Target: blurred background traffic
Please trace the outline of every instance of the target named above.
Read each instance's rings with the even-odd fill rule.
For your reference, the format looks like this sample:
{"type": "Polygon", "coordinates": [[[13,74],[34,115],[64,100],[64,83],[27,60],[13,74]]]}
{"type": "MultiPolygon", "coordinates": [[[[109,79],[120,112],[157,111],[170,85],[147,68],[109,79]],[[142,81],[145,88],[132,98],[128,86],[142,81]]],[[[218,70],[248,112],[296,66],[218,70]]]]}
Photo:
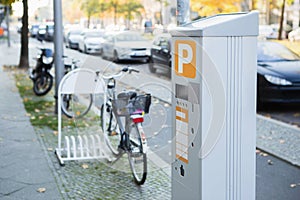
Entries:
{"type": "MultiPolygon", "coordinates": [[[[107,31],[133,30],[143,33],[157,34],[168,30],[176,25],[176,10],[177,2],[169,0],[67,0],[62,2],[64,31],[66,35],[72,29],[76,28],[101,29],[107,31]]],[[[300,39],[299,35],[299,0],[226,0],[219,2],[211,0],[202,1],[196,0],[190,0],[190,19],[193,20],[221,13],[238,12],[253,10],[258,10],[260,14],[259,25],[260,37],[271,39],[278,39],[279,35],[283,39],[287,38],[293,41],[300,39]]],[[[33,37],[46,34],[45,39],[49,41],[53,41],[53,1],[47,0],[32,0],[28,2],[28,15],[30,35],[33,37]]],[[[23,15],[23,5],[22,1],[7,0],[0,0],[3,6],[12,1],[11,8],[13,16],[10,19],[14,24],[20,33],[22,25],[21,19],[23,15]]],[[[4,8],[0,9],[0,20],[2,29],[6,29],[7,25],[4,19],[5,15],[4,8]]]]}
{"type": "MultiPolygon", "coordinates": [[[[100,58],[118,63],[122,62],[137,63],[147,66],[147,73],[156,74],[163,70],[167,78],[171,78],[172,60],[172,53],[169,30],[177,26],[177,2],[170,0],[63,0],[62,4],[63,12],[63,39],[65,47],[81,54],[91,54],[100,58]]],[[[300,80],[299,76],[300,66],[299,52],[285,47],[293,43],[297,43],[300,39],[299,16],[300,11],[299,0],[225,0],[221,1],[207,0],[189,0],[189,17],[191,21],[222,13],[245,12],[252,10],[259,10],[258,58],[257,63],[258,72],[257,77],[257,98],[258,108],[263,109],[270,103],[300,103],[300,80]],[[270,40],[277,43],[281,43],[285,45],[271,43],[270,40]]],[[[29,0],[28,5],[28,37],[32,40],[45,41],[49,43],[54,43],[54,24],[53,1],[47,0],[29,0]]],[[[24,1],[18,1],[10,0],[11,4],[10,29],[21,33],[23,24],[22,20],[23,16],[24,1]]],[[[3,5],[0,10],[0,37],[5,37],[7,33],[7,16],[3,5]]],[[[8,1],[0,0],[0,4],[8,1]]]]}

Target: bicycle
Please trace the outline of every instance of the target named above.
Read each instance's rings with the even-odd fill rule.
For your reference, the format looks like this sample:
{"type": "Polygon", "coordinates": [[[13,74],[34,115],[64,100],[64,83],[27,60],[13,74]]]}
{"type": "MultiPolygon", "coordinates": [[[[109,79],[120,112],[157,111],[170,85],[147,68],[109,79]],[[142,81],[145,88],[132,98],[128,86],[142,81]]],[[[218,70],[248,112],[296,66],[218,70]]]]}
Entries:
{"type": "Polygon", "coordinates": [[[125,153],[127,153],[134,180],[136,184],[141,185],[145,182],[147,175],[147,145],[146,136],[143,130],[142,124],[144,120],[144,114],[149,112],[151,101],[151,94],[143,94],[139,95],[134,91],[130,91],[126,90],[116,94],[116,79],[126,72],[130,73],[134,72],[138,73],[139,71],[130,67],[125,67],[117,74],[109,76],[102,76],[106,84],[106,88],[104,102],[101,108],[101,123],[105,141],[108,147],[115,157],[120,158],[125,153]],[[125,117],[125,124],[123,122],[125,117]]]}
{"type": "MultiPolygon", "coordinates": [[[[93,101],[93,96],[92,94],[80,95],[80,96],[76,94],[63,94],[61,100],[62,98],[61,108],[63,113],[69,118],[79,118],[87,114],[89,111],[92,105],[93,101]],[[84,103],[82,102],[85,101],[84,103]]],[[[78,68],[77,64],[79,60],[72,59],[72,61],[70,65],[69,64],[65,64],[65,75],[71,71],[77,68],[78,68]]]]}

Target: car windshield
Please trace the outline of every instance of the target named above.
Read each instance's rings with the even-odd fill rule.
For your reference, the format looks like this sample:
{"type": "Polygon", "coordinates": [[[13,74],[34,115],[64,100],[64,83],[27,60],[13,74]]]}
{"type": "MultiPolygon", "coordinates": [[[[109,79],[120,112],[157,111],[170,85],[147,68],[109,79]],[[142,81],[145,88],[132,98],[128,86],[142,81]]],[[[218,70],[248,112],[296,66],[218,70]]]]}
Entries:
{"type": "Polygon", "coordinates": [[[72,35],[80,35],[81,31],[82,30],[72,30],[72,32],[71,30],[69,34],[72,35]]]}
{"type": "Polygon", "coordinates": [[[116,35],[116,42],[134,41],[145,41],[146,39],[142,37],[142,36],[138,34],[126,33],[127,34],[122,34],[116,35]]]}
{"type": "Polygon", "coordinates": [[[88,32],[84,34],[86,35],[84,36],[89,37],[103,37],[103,33],[101,32],[88,32]]]}
{"type": "Polygon", "coordinates": [[[284,46],[280,44],[272,42],[261,42],[263,43],[258,43],[258,47],[257,58],[258,62],[263,62],[290,61],[299,60],[300,58],[299,56],[298,56],[294,53],[284,46]]]}

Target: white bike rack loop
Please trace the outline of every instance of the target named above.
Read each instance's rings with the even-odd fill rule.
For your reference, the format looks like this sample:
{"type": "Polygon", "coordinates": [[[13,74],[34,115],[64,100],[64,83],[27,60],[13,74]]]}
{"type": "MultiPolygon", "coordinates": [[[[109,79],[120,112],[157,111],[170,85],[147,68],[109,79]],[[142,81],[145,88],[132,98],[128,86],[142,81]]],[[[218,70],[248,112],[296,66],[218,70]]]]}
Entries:
{"type": "MultiPolygon", "coordinates": [[[[104,158],[109,159],[109,156],[105,153],[103,144],[105,143],[101,141],[100,132],[95,134],[95,131],[91,134],[87,133],[78,135],[77,136],[64,134],[62,132],[62,110],[58,109],[58,146],[56,149],[56,155],[61,165],[63,165],[65,161],[77,160],[96,159],[102,159],[104,158]]],[[[70,72],[63,77],[59,85],[58,92],[58,108],[62,108],[61,107],[61,100],[62,94],[103,94],[105,91],[105,83],[103,79],[96,75],[96,72],[90,69],[83,68],[79,68],[70,72]]]]}

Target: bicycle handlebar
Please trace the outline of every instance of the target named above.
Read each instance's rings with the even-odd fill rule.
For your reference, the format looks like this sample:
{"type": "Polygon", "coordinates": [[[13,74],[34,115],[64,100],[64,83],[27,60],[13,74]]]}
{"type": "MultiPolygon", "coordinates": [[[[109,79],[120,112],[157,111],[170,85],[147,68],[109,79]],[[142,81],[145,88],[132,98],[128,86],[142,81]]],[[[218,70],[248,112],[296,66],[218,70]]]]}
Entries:
{"type": "MultiPolygon", "coordinates": [[[[133,72],[139,73],[139,70],[136,69],[131,67],[125,67],[121,69],[118,73],[111,75],[107,76],[103,75],[102,77],[107,80],[113,78],[113,79],[118,77],[122,75],[124,72],[128,72],[130,74],[133,72]]],[[[100,74],[100,71],[98,71],[96,72],[97,76],[100,74]]]]}

